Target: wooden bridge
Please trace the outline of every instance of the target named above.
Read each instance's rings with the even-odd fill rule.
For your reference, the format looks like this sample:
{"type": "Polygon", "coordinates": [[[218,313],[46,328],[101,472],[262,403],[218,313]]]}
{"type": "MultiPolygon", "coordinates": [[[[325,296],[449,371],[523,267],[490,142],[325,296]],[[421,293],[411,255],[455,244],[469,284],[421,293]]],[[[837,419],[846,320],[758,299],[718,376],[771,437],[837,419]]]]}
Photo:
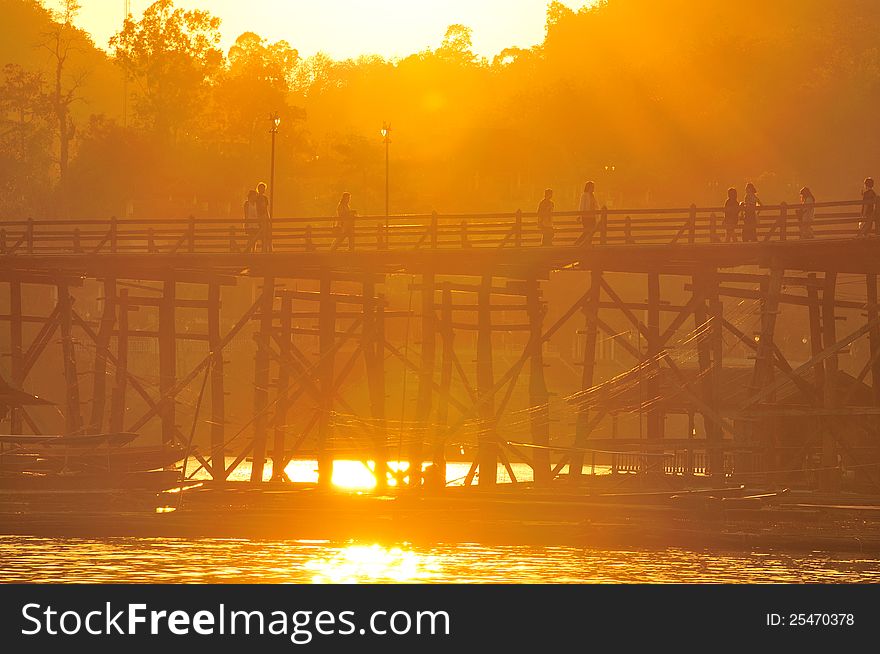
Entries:
{"type": "MultiPolygon", "coordinates": [[[[253,462],[251,481],[261,481],[268,460],[278,481],[290,460],[307,455],[317,458],[320,483],[330,484],[334,458],[344,451],[372,464],[381,488],[391,480],[388,461],[411,461],[408,484],[421,484],[421,462],[430,460],[443,478],[451,445],[473,446],[476,455],[464,482],[493,485],[499,463],[515,479],[512,461],[527,463],[537,483],[546,483],[567,469],[573,482],[598,462],[614,471],[733,477],[757,484],[800,483],[835,490],[841,483],[880,484],[880,320],[877,297],[880,238],[858,236],[861,201],[817,203],[812,239],[800,238],[799,213],[787,204],[760,207],[757,243],[725,243],[719,208],[601,210],[584,225],[578,212],[555,213],[553,246],[544,246],[534,213],[358,216],[352,241],[340,239],[335,218],[277,219],[250,240],[241,220],[190,217],[182,220],[5,221],[0,228],[0,281],[9,287],[3,344],[10,385],[41,393],[40,382],[31,378],[40,361],[63,372],[63,397],[55,397],[67,434],[158,429],[164,442],[191,446],[196,424],[208,424],[210,447],[192,453],[214,480],[223,480],[248,456],[253,462]],[[579,390],[556,397],[547,387],[548,342],[577,321],[579,390]],[[152,384],[130,366],[133,338],[157,343],[157,383],[152,384]],[[241,385],[231,343],[252,332],[253,380],[241,385]],[[251,414],[233,425],[228,415],[229,393],[244,389],[253,397],[251,414]],[[407,307],[389,306],[389,278],[409,274],[407,307]],[[178,347],[192,341],[204,348],[194,365],[184,365],[178,347]],[[564,290],[559,305],[547,301],[550,272],[564,290]],[[793,341],[779,322],[793,317],[806,336],[793,341]],[[463,358],[462,336],[474,336],[474,369],[463,358]],[[724,364],[736,348],[747,352],[748,368],[724,364]],[[345,381],[360,374],[362,385],[354,396],[345,381]],[[505,340],[504,356],[499,356],[499,338],[518,332],[522,338],[505,340]],[[603,362],[602,347],[615,350],[611,368],[603,362]]],[[[29,408],[11,410],[8,425],[12,433],[46,430],[29,408]]]]}

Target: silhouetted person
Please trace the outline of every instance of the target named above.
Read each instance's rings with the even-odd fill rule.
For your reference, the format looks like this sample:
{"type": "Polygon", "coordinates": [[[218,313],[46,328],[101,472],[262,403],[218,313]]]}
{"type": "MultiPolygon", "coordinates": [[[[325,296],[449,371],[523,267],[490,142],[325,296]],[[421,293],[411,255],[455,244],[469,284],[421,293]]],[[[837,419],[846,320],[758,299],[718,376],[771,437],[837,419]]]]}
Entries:
{"type": "Polygon", "coordinates": [[[257,207],[259,222],[259,227],[263,241],[263,252],[269,251],[269,228],[271,219],[270,214],[269,199],[266,193],[267,185],[261,181],[257,186],[257,207]]]}
{"type": "Polygon", "coordinates": [[[595,185],[593,181],[587,181],[580,198],[579,207],[580,217],[583,227],[583,234],[578,240],[576,244],[589,244],[592,238],[592,234],[596,226],[596,213],[599,207],[594,193],[595,185]]]}
{"type": "Polygon", "coordinates": [[[815,198],[809,188],[805,186],[800,191],[801,204],[799,226],[800,224],[800,239],[810,239],[814,238],[813,229],[813,222],[815,214],[815,198]]]}
{"type": "Polygon", "coordinates": [[[246,236],[246,241],[245,252],[251,252],[254,250],[260,231],[260,222],[258,210],[257,192],[253,189],[248,191],[247,196],[243,206],[243,224],[246,236]]]}
{"type": "Polygon", "coordinates": [[[349,250],[354,250],[355,221],[356,211],[352,210],[350,206],[351,194],[348,192],[344,192],[337,206],[337,213],[338,221],[336,225],[337,236],[337,240],[334,245],[334,249],[340,246],[347,238],[349,250]]]}
{"type": "Polygon", "coordinates": [[[858,236],[866,236],[870,235],[876,219],[876,205],[877,195],[873,188],[874,184],[873,178],[869,177],[864,180],[864,189],[862,195],[863,204],[861,209],[858,236]]]}
{"type": "Polygon", "coordinates": [[[725,240],[726,243],[737,243],[736,230],[739,219],[741,208],[737,198],[737,192],[735,188],[731,187],[727,192],[728,197],[724,206],[724,214],[723,225],[726,233],[725,240]]]}
{"type": "Polygon", "coordinates": [[[757,208],[761,203],[757,196],[756,188],[753,183],[748,183],[745,188],[745,195],[742,202],[743,212],[742,242],[757,242],[757,208]]]}
{"type": "Polygon", "coordinates": [[[537,209],[537,225],[542,234],[542,246],[551,246],[554,234],[553,223],[553,218],[554,202],[552,201],[553,189],[546,189],[544,193],[544,197],[540,202],[537,209]]]}

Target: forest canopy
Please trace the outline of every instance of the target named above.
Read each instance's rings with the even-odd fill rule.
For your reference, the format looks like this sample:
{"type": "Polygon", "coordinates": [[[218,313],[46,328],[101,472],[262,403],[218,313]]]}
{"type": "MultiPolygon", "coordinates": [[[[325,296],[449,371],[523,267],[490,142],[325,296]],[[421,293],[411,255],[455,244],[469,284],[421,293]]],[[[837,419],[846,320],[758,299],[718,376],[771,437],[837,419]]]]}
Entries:
{"type": "Polygon", "coordinates": [[[606,0],[575,11],[556,1],[547,5],[544,41],[531,49],[507,48],[489,60],[473,53],[471,29],[465,25],[437,26],[442,45],[395,60],[369,55],[339,62],[322,53],[301,57],[296,43],[272,42],[253,32],[243,32],[225,53],[219,46],[220,21],[207,10],[182,10],[170,0],[158,0],[100,48],[73,25],[78,3],[68,0],[52,12],[36,0],[0,0],[4,39],[0,39],[0,219],[215,216],[237,215],[246,190],[269,176],[270,116],[277,112],[276,215],[328,215],[345,189],[363,214],[384,210],[384,147],[379,129],[390,121],[391,212],[533,210],[545,187],[555,188],[558,208],[573,208],[584,180],[595,179],[600,201],[619,206],[722,204],[725,188],[755,181],[765,201],[796,201],[798,188],[808,183],[819,200],[854,196],[864,176],[876,173],[878,138],[873,119],[880,96],[880,53],[876,29],[880,7],[874,0],[703,0],[606,0]]]}

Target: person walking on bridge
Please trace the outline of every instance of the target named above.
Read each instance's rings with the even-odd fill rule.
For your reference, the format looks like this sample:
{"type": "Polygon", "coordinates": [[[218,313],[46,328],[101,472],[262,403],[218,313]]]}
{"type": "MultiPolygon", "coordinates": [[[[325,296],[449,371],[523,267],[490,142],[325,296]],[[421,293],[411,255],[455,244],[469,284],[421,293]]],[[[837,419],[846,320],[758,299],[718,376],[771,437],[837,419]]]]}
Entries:
{"type": "Polygon", "coordinates": [[[580,198],[579,207],[580,217],[584,230],[582,236],[578,238],[576,245],[589,245],[596,226],[596,213],[599,207],[594,193],[595,185],[593,181],[587,181],[580,198]]]}
{"type": "Polygon", "coordinates": [[[809,188],[805,186],[801,191],[801,207],[799,212],[800,216],[798,223],[800,224],[801,238],[808,239],[813,238],[813,220],[816,216],[816,200],[809,188]]]}
{"type": "Polygon", "coordinates": [[[809,188],[805,186],[800,191],[801,205],[799,222],[800,230],[800,239],[814,239],[813,227],[813,223],[815,212],[815,198],[809,188]]]}
{"type": "Polygon", "coordinates": [[[745,186],[745,195],[742,204],[743,212],[742,242],[758,242],[757,229],[757,208],[761,203],[758,197],[754,184],[750,182],[745,186]]]}
{"type": "Polygon", "coordinates": [[[552,201],[553,191],[549,188],[544,191],[544,197],[540,202],[537,209],[537,225],[542,234],[542,246],[552,246],[554,234],[553,223],[553,218],[554,202],[552,201]]]}
{"type": "Polygon", "coordinates": [[[271,218],[270,213],[269,199],[266,194],[267,186],[264,182],[260,182],[257,186],[257,195],[256,202],[259,224],[262,240],[262,252],[270,252],[270,222],[271,218]]]}
{"type": "Polygon", "coordinates": [[[260,229],[257,201],[257,194],[256,190],[252,189],[248,191],[246,199],[243,206],[243,225],[246,237],[245,252],[253,252],[259,237],[260,229]]]}
{"type": "Polygon", "coordinates": [[[354,239],[355,233],[355,218],[358,213],[350,208],[351,193],[344,191],[337,206],[337,216],[338,220],[335,228],[337,233],[337,240],[332,249],[339,248],[347,238],[349,250],[353,250],[355,245],[354,239]]]}
{"type": "MultiPolygon", "coordinates": [[[[862,193],[862,205],[858,232],[858,236],[869,236],[875,224],[876,216],[876,207],[877,195],[873,188],[874,184],[873,178],[869,177],[864,180],[864,189],[862,193]]],[[[875,232],[880,230],[875,228],[875,232]]]]}
{"type": "Polygon", "coordinates": [[[737,190],[731,186],[727,192],[728,197],[724,206],[724,213],[723,224],[726,234],[725,243],[737,243],[736,230],[739,219],[741,208],[737,198],[737,190]]]}

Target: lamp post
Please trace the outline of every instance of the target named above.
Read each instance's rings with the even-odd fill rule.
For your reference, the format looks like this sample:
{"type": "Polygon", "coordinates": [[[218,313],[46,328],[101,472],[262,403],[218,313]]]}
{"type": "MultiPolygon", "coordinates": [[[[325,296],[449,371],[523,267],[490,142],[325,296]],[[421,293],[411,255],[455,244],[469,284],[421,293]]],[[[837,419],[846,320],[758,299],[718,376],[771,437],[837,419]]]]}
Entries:
{"type": "Polygon", "coordinates": [[[270,116],[271,124],[270,130],[271,138],[271,161],[270,172],[269,195],[269,214],[270,218],[274,215],[273,211],[274,207],[274,186],[275,164],[275,145],[276,137],[281,120],[277,112],[275,112],[270,116]]]}
{"type": "Polygon", "coordinates": [[[611,201],[612,207],[614,199],[612,193],[612,182],[616,168],[615,164],[608,164],[604,166],[606,177],[606,191],[611,201]]]}
{"type": "Polygon", "coordinates": [[[381,133],[382,134],[385,146],[385,228],[387,233],[389,218],[389,151],[391,127],[390,123],[383,122],[381,133]]]}

